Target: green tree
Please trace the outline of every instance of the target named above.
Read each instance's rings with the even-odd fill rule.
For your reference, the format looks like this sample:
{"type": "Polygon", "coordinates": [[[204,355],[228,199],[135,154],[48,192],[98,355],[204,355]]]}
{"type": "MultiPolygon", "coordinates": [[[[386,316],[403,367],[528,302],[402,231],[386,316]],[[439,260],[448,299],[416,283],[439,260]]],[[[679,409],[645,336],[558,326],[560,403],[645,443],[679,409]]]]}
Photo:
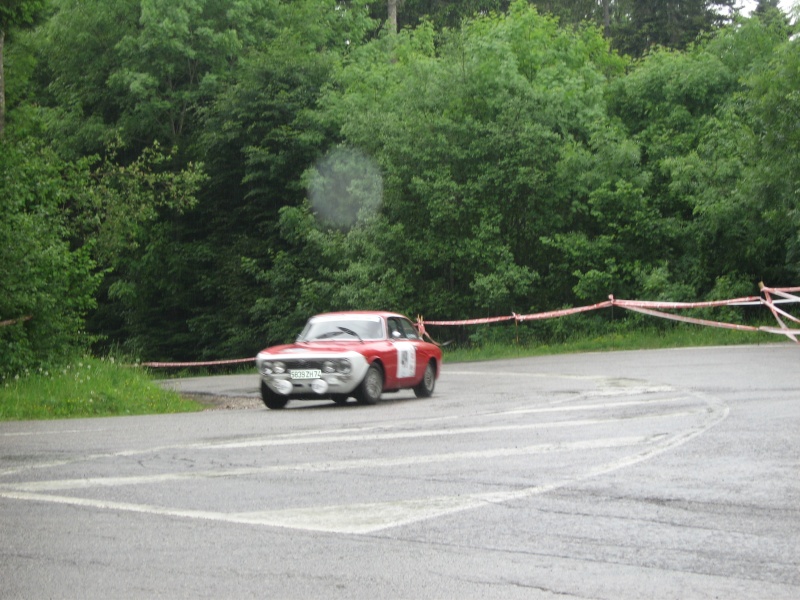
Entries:
{"type": "MultiPolygon", "coordinates": [[[[54,12],[32,35],[29,44],[36,49],[37,64],[33,76],[34,87],[31,102],[37,104],[37,112],[41,114],[46,135],[60,154],[71,161],[92,154],[100,154],[120,136],[120,123],[127,100],[123,88],[109,86],[109,79],[123,67],[118,46],[123,39],[137,30],[140,11],[140,0],[116,0],[109,2],[98,0],[51,0],[54,12]]],[[[145,140],[136,141],[134,149],[131,138],[123,139],[128,145],[127,153],[132,159],[154,139],[152,135],[145,140]]]]}
{"type": "Polygon", "coordinates": [[[86,161],[74,164],[61,162],[53,153],[33,142],[7,140],[0,142],[0,271],[0,321],[13,322],[0,328],[0,375],[7,376],[40,366],[51,368],[70,356],[72,352],[87,348],[88,340],[83,334],[85,314],[94,306],[94,295],[100,279],[88,246],[74,248],[70,241],[71,233],[63,211],[70,201],[81,194],[87,184],[88,165],[86,161]]]}
{"type": "Polygon", "coordinates": [[[657,211],[664,234],[661,239],[661,264],[654,260],[639,278],[655,296],[673,296],[682,293],[693,298],[725,289],[751,289],[760,280],[783,279],[791,212],[764,210],[764,205],[775,206],[777,180],[766,174],[792,159],[773,154],[769,160],[759,158],[768,146],[766,133],[779,130],[757,125],[754,108],[761,105],[744,82],[760,80],[764,90],[778,90],[786,80],[786,73],[775,74],[774,52],[784,44],[788,34],[786,27],[752,18],[719,33],[683,53],[659,51],[650,55],[627,77],[616,82],[609,91],[610,105],[641,149],[643,167],[648,182],[643,189],[646,198],[657,211]],[[766,72],[772,73],[770,83],[760,77],[766,72]]]}
{"type": "MultiPolygon", "coordinates": [[[[781,279],[800,275],[800,166],[800,136],[797,125],[800,108],[800,95],[797,90],[800,83],[800,50],[796,41],[786,41],[779,45],[765,68],[754,69],[746,81],[748,88],[744,98],[748,119],[758,143],[754,148],[753,167],[743,174],[742,193],[752,198],[758,208],[763,226],[757,233],[761,245],[776,260],[763,263],[765,281],[781,279]],[[765,272],[773,264],[771,272],[765,272]]],[[[776,21],[767,22],[766,27],[774,26],[776,21]]],[[[777,31],[786,31],[781,26],[777,31]]]]}
{"type": "Polygon", "coordinates": [[[182,211],[194,203],[194,193],[202,176],[199,171],[190,169],[175,175],[159,171],[158,163],[168,159],[156,148],[150,149],[131,165],[120,166],[108,158],[87,157],[78,161],[66,161],[35,140],[6,140],[0,154],[0,204],[1,218],[0,284],[2,291],[0,305],[0,321],[16,321],[13,325],[0,328],[0,344],[5,348],[0,359],[0,372],[7,373],[67,359],[74,352],[86,349],[91,338],[86,335],[86,316],[97,306],[96,294],[105,274],[121,268],[120,257],[142,243],[141,230],[163,210],[182,211]]]}
{"type": "Polygon", "coordinates": [[[407,27],[414,28],[424,19],[429,19],[437,31],[446,28],[455,29],[459,28],[463,20],[473,17],[478,14],[486,14],[490,12],[502,13],[506,12],[512,0],[402,0],[398,14],[398,25],[400,29],[407,27]]]}
{"type": "Polygon", "coordinates": [[[6,115],[6,106],[4,56],[5,43],[8,33],[14,29],[20,27],[31,26],[45,6],[45,0],[5,0],[0,6],[0,139],[4,135],[6,115]]]}
{"type": "Polygon", "coordinates": [[[775,11],[782,13],[780,6],[780,0],[758,0],[757,6],[753,11],[752,15],[761,18],[765,17],[766,15],[775,11]]]}
{"type": "Polygon", "coordinates": [[[543,16],[525,2],[515,2],[507,15],[495,14],[474,18],[436,44],[432,24],[400,32],[394,43],[376,42],[357,52],[324,101],[324,118],[338,123],[345,142],[377,160],[384,174],[384,203],[378,220],[360,225],[344,237],[381,240],[378,251],[369,250],[369,243],[342,265],[323,278],[336,290],[355,262],[387,274],[404,289],[393,297],[399,309],[426,314],[474,315],[476,310],[509,312],[566,300],[533,285],[548,272],[552,250],[541,243],[542,237],[571,226],[572,193],[558,184],[576,179],[574,173],[561,173],[568,150],[577,146],[591,152],[589,145],[594,133],[605,129],[602,89],[607,77],[620,75],[626,63],[613,55],[598,29],[562,30],[553,17],[543,16]],[[382,232],[380,236],[366,232],[370,226],[382,232]]]}
{"type": "MultiPolygon", "coordinates": [[[[202,158],[209,177],[198,194],[199,204],[187,214],[165,213],[142,229],[141,246],[124,256],[125,267],[111,291],[114,298],[98,328],[116,326],[120,336],[148,356],[165,359],[246,355],[263,343],[274,322],[289,318],[284,311],[262,320],[263,311],[252,311],[266,286],[258,274],[280,260],[289,245],[279,239],[279,210],[303,203],[302,173],[319,155],[327,134],[307,116],[334,69],[374,26],[361,3],[309,2],[238,2],[226,13],[229,27],[235,30],[242,47],[225,75],[227,83],[193,114],[192,154],[202,158]],[[125,314],[124,323],[112,324],[113,314],[125,314]]],[[[280,290],[280,294],[296,294],[296,288],[280,290]]]]}
{"type": "Polygon", "coordinates": [[[654,47],[661,46],[673,49],[684,49],[702,33],[716,30],[729,21],[735,3],[734,0],[631,0],[628,12],[618,15],[616,23],[611,26],[611,34],[614,40],[614,47],[625,53],[638,57],[654,47]]]}
{"type": "Polygon", "coordinates": [[[45,105],[49,107],[51,136],[66,156],[98,152],[120,135],[130,161],[155,141],[167,147],[177,146],[188,158],[200,108],[208,103],[229,72],[231,63],[241,47],[241,40],[228,21],[227,11],[236,9],[239,4],[212,0],[182,0],[165,4],[148,0],[120,0],[113,2],[94,0],[54,0],[55,14],[37,34],[40,51],[40,67],[45,105]]]}

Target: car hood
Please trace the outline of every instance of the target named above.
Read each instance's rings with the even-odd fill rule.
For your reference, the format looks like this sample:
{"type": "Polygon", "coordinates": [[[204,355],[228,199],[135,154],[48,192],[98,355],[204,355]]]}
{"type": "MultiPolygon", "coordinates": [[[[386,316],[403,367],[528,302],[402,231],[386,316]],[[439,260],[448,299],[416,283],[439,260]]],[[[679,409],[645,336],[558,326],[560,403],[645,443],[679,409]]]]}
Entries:
{"type": "Polygon", "coordinates": [[[324,354],[328,355],[333,354],[341,354],[354,352],[363,353],[371,350],[377,347],[385,346],[386,341],[368,342],[361,343],[357,341],[351,342],[334,342],[327,341],[319,342],[299,343],[270,347],[261,351],[260,355],[265,355],[282,356],[286,357],[291,356],[303,357],[324,354]]]}

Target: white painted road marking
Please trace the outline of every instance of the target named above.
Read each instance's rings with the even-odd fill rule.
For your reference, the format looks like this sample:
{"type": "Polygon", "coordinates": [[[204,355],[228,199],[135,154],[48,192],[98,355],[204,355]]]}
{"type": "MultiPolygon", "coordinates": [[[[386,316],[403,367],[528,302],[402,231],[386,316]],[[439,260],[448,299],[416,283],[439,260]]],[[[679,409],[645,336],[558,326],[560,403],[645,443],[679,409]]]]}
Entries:
{"type": "MultiPolygon", "coordinates": [[[[389,431],[382,427],[351,428],[342,430],[324,430],[298,433],[232,442],[212,442],[164,445],[150,448],[120,451],[112,453],[101,453],[74,458],[25,465],[0,471],[0,478],[28,470],[57,467],[79,462],[118,457],[130,457],[174,450],[211,450],[334,443],[345,443],[462,435],[493,432],[530,430],[565,427],[578,427],[617,422],[618,418],[590,419],[497,426],[480,426],[460,428],[440,428],[411,431],[389,431]]],[[[543,412],[569,412],[646,404],[651,406],[688,400],[685,396],[673,398],[613,403],[570,405],[520,409],[486,413],[494,416],[543,412]]],[[[632,419],[650,419],[673,418],[693,415],[698,411],[681,411],[670,413],[659,413],[639,415],[632,419]]]]}
{"type": "Polygon", "coordinates": [[[62,504],[101,510],[114,510],[164,516],[352,534],[370,533],[464,510],[528,497],[630,466],[685,443],[727,417],[728,407],[713,399],[697,394],[650,400],[562,406],[507,411],[508,414],[586,410],[647,404],[662,407],[677,402],[702,401],[696,409],[634,415],[624,418],[585,419],[544,423],[430,429],[418,431],[390,431],[371,428],[347,430],[343,436],[337,431],[307,432],[276,438],[231,442],[177,445],[91,456],[83,459],[136,456],[171,449],[212,450],[284,445],[382,441],[437,436],[449,436],[560,427],[576,427],[648,419],[670,419],[692,416],[701,418],[669,434],[591,439],[576,442],[539,444],[516,448],[498,448],[465,452],[448,452],[429,455],[310,462],[291,465],[168,473],[141,476],[71,479],[0,484],[0,497],[8,499],[62,504]],[[488,459],[560,452],[585,452],[610,448],[634,448],[633,452],[611,461],[589,467],[586,471],[534,486],[501,491],[378,502],[227,513],[218,511],[184,509],[50,494],[46,492],[164,483],[179,481],[296,471],[305,472],[327,472],[442,463],[447,461],[488,459]]]}
{"type": "Polygon", "coordinates": [[[595,439],[577,442],[545,444],[516,448],[502,448],[469,452],[442,453],[431,455],[407,456],[392,458],[375,458],[317,462],[258,467],[170,473],[140,476],[88,478],[29,482],[0,485],[0,495],[4,494],[3,490],[33,492],[45,492],[98,487],[114,487],[128,485],[156,484],[183,480],[234,477],[292,472],[329,472],[362,469],[396,467],[439,463],[467,459],[477,460],[558,452],[579,451],[625,447],[642,444],[665,437],[663,433],[656,436],[622,437],[606,439],[595,439]]]}

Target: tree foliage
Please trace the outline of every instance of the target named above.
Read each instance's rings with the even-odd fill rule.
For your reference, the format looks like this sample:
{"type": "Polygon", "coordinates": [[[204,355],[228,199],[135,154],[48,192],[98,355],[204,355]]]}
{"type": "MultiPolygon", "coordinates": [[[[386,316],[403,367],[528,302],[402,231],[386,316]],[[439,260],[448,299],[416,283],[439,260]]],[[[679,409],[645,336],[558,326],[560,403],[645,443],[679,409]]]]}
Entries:
{"type": "Polygon", "coordinates": [[[2,148],[2,296],[0,340],[14,350],[3,355],[7,373],[85,344],[84,328],[101,343],[115,343],[149,359],[247,357],[265,343],[287,340],[311,312],[350,308],[388,308],[431,317],[455,318],[553,309],[615,295],[680,300],[751,292],[759,280],[782,283],[800,273],[797,93],[798,53],[787,18],[765,0],[754,17],[726,26],[728,1],[572,0],[563,2],[406,0],[398,4],[399,32],[386,36],[384,0],[178,0],[51,0],[52,10],[35,28],[14,36],[10,46],[10,138],[2,148]]]}
{"type": "Polygon", "coordinates": [[[653,47],[663,46],[675,49],[684,49],[702,33],[711,31],[727,21],[735,3],[735,0],[632,0],[626,17],[618,21],[614,28],[616,47],[622,51],[639,57],[653,47]]]}
{"type": "Polygon", "coordinates": [[[5,43],[7,35],[16,28],[21,27],[31,26],[45,6],[45,0],[5,0],[0,6],[0,140],[4,136],[6,107],[5,75],[5,43]]]}
{"type": "Polygon", "coordinates": [[[53,364],[67,357],[72,350],[86,346],[87,341],[82,335],[86,313],[95,305],[94,296],[99,279],[88,247],[73,248],[70,242],[71,233],[62,210],[70,198],[79,195],[86,178],[87,163],[69,164],[61,163],[50,152],[34,143],[16,143],[5,141],[0,143],[0,229],[0,320],[13,322],[0,328],[0,375],[9,375],[34,366],[53,364]]]}

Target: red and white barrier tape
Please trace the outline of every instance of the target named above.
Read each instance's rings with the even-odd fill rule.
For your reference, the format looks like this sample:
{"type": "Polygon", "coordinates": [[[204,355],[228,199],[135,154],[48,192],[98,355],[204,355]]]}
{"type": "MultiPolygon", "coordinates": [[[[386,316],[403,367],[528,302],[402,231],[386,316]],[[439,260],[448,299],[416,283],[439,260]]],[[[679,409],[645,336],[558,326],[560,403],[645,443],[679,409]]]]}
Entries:
{"type": "Polygon", "coordinates": [[[422,321],[423,324],[427,325],[442,326],[465,325],[488,324],[512,320],[516,319],[516,315],[509,316],[495,317],[452,321],[422,321]]]}
{"type": "Polygon", "coordinates": [[[592,305],[525,315],[514,315],[479,319],[440,321],[427,321],[418,316],[418,324],[423,332],[425,325],[444,326],[486,324],[512,320],[519,322],[561,317],[611,307],[618,307],[661,318],[707,326],[745,331],[760,331],[785,335],[797,343],[800,330],[788,328],[780,316],[800,324],[800,319],[777,307],[776,303],[800,303],[800,298],[791,292],[800,292],[800,287],[770,288],[759,284],[764,297],[752,296],[725,300],[687,303],[683,302],[670,302],[619,300],[610,295],[608,301],[592,305]],[[781,327],[756,327],[682,316],[664,312],[662,310],[676,310],[733,306],[756,306],[763,305],[768,307],[781,327]],[[778,296],[783,300],[772,300],[771,294],[778,296]]]}
{"type": "Polygon", "coordinates": [[[666,313],[636,306],[629,305],[624,308],[640,313],[671,320],[707,326],[732,329],[746,331],[759,331],[758,327],[735,324],[688,317],[666,313]]]}
{"type": "Polygon", "coordinates": [[[689,303],[677,302],[643,301],[617,300],[611,297],[611,301],[614,306],[619,306],[625,308],[638,307],[642,308],[667,309],[712,308],[726,306],[736,306],[757,305],[762,303],[762,299],[758,296],[747,297],[725,300],[689,303]]]}
{"type": "MultiPolygon", "coordinates": [[[[421,316],[417,316],[417,326],[422,336],[426,335],[425,326],[451,326],[489,324],[510,321],[520,322],[562,317],[612,307],[618,307],[648,315],[671,320],[713,327],[755,332],[760,331],[783,335],[799,343],[800,329],[789,329],[780,316],[800,324],[800,319],[777,307],[777,303],[800,303],[800,297],[792,294],[800,291],[800,287],[770,288],[760,284],[760,288],[765,297],[753,296],[716,301],[696,302],[691,303],[647,301],[619,300],[610,295],[607,301],[591,305],[524,315],[514,315],[462,320],[424,320],[421,316]],[[755,306],[764,305],[768,307],[781,327],[757,327],[688,317],[662,312],[664,310],[679,310],[697,308],[711,308],[729,306],[755,306]],[[778,296],[782,300],[772,300],[772,295],[778,296]]],[[[144,362],[142,366],[153,368],[181,368],[232,365],[254,362],[255,358],[196,362],[144,362]]]]}
{"type": "Polygon", "coordinates": [[[785,299],[800,300],[787,292],[795,290],[791,289],[774,289],[766,288],[761,282],[760,287],[765,296],[765,303],[768,307],[776,320],[780,324],[780,329],[769,328],[771,333],[777,333],[785,335],[797,343],[798,341],[796,334],[800,332],[790,330],[779,315],[783,315],[793,321],[800,323],[798,319],[775,306],[770,295],[773,293],[785,299]]]}
{"type": "Polygon", "coordinates": [[[226,360],[191,362],[147,362],[139,363],[141,366],[153,368],[174,368],[197,367],[217,366],[242,364],[256,361],[254,356],[253,358],[249,358],[226,360]]]}
{"type": "Polygon", "coordinates": [[[574,314],[610,307],[613,305],[613,300],[603,302],[588,306],[557,310],[534,314],[524,315],[514,315],[517,321],[519,322],[531,320],[541,320],[551,318],[558,318],[574,314]]]}

